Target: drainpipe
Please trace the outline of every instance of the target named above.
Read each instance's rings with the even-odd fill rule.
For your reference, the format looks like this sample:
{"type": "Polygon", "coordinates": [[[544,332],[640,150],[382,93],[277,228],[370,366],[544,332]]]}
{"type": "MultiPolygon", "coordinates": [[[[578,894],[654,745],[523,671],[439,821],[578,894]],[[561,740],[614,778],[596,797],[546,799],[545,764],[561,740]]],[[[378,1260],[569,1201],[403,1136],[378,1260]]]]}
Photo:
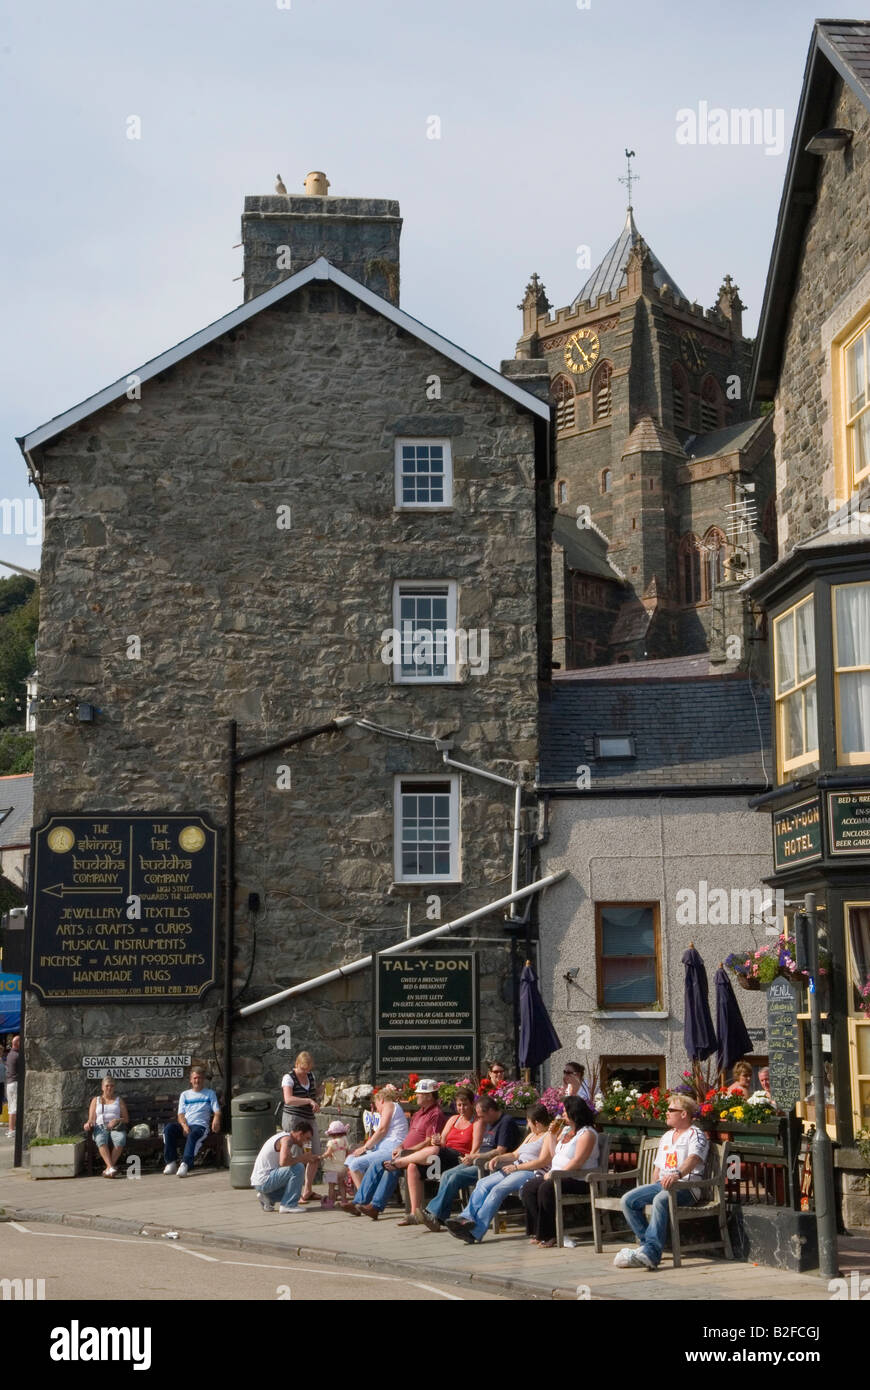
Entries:
{"type": "MultiPolygon", "coordinates": [[[[379,954],[398,954],[443,935],[482,917],[496,912],[505,906],[526,898],[554,884],[567,876],[568,870],[562,870],[449,922],[415,937],[403,940],[383,949],[379,954]]],[[[239,1012],[239,1017],[245,1017],[270,1007],[292,996],[298,995],[362,970],[371,965],[374,957],[370,954],[331,971],[289,988],[256,1003],[243,1007],[239,1012]]]]}

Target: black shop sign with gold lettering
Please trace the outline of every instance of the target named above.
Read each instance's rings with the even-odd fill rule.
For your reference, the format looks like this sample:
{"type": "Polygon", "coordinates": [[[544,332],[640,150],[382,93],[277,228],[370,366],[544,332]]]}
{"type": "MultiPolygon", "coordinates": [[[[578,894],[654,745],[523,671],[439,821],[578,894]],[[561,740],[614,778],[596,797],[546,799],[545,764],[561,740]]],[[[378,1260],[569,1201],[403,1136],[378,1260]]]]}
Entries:
{"type": "Polygon", "coordinates": [[[822,841],[820,811],[820,803],[817,796],[773,814],[774,861],[776,869],[780,870],[814,861],[822,857],[822,841]]]}
{"type": "Polygon", "coordinates": [[[46,1002],[132,1002],[199,999],[216,981],[218,890],[218,830],[207,816],[197,813],[137,814],[53,814],[31,832],[31,890],[26,983],[46,1002]]]}
{"type": "Polygon", "coordinates": [[[376,1076],[394,1078],[415,1070],[421,1077],[446,1075],[452,1079],[477,1070],[478,998],[477,953],[448,948],[439,950],[375,956],[373,1038],[374,1068],[376,1076]]]}

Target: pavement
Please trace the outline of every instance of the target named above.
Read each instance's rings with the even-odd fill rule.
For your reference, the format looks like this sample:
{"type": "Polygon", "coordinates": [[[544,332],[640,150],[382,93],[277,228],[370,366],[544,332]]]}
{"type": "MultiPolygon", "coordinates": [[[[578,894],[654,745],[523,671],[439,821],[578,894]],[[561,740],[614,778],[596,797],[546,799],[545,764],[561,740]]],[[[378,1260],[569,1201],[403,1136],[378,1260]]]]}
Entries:
{"type": "MultiPolygon", "coordinates": [[[[107,1180],[101,1177],[33,1181],[27,1168],[11,1169],[11,1146],[5,1139],[0,1150],[0,1213],[3,1219],[60,1223],[69,1226],[162,1240],[172,1230],[183,1243],[242,1250],[335,1265],[336,1269],[369,1270],[401,1277],[444,1281],[517,1299],[637,1301],[694,1301],[743,1300],[827,1301],[831,1297],[824,1281],[814,1275],[801,1275],[753,1264],[685,1253],[682,1268],[674,1270],[667,1252],[659,1271],[619,1270],[611,1264],[616,1250],[629,1239],[615,1239],[596,1256],[587,1236],[577,1248],[542,1250],[529,1244],[520,1226],[471,1247],[444,1232],[436,1235],[422,1227],[398,1228],[401,1210],[390,1206],[376,1223],[366,1217],[352,1218],[340,1210],[322,1211],[315,1201],[302,1216],[263,1213],[252,1190],[232,1189],[228,1169],[197,1169],[184,1180],[152,1172],[138,1179],[107,1180]]],[[[843,1241],[840,1256],[843,1271],[866,1266],[870,1240],[843,1241]]]]}

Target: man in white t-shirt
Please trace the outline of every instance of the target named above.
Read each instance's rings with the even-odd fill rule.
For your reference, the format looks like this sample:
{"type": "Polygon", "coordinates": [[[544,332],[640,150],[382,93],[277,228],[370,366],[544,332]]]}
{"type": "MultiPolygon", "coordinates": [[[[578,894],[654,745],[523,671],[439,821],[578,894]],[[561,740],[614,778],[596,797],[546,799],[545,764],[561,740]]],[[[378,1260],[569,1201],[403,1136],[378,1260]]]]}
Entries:
{"type": "Polygon", "coordinates": [[[635,1189],[625,1195],[621,1203],[623,1212],[639,1243],[639,1249],[623,1248],[613,1260],[616,1267],[655,1269],[660,1263],[669,1224],[669,1190],[674,1187],[677,1205],[692,1205],[700,1198],[701,1189],[691,1181],[703,1176],[709,1148],[709,1138],[692,1123],[698,1107],[691,1097],[677,1094],[669,1096],[668,1119],[673,1126],[660,1140],[653,1170],[653,1182],[635,1189]],[[652,1205],[651,1220],[647,1223],[645,1213],[646,1205],[652,1205]]]}
{"type": "Polygon", "coordinates": [[[299,1120],[290,1132],[273,1135],[262,1146],[255,1161],[250,1182],[264,1211],[271,1212],[276,1209],[283,1214],[299,1214],[307,1211],[307,1207],[299,1205],[306,1169],[313,1162],[315,1168],[319,1160],[306,1155],[304,1149],[305,1140],[310,1140],[313,1131],[310,1121],[299,1120]]]}

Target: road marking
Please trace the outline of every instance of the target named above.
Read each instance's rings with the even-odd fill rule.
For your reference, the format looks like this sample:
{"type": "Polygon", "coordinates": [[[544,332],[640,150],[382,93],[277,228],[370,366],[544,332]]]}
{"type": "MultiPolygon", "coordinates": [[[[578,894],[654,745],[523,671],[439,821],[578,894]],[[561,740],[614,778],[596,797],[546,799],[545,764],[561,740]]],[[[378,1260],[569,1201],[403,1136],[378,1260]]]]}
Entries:
{"type": "MultiPolygon", "coordinates": [[[[465,1301],[461,1295],[452,1294],[434,1286],[415,1280],[392,1276],[358,1273],[344,1270],[339,1265],[332,1269],[323,1269],[302,1264],[277,1265],[221,1259],[173,1243],[169,1247],[191,1255],[204,1261],[224,1265],[276,1270],[289,1273],[323,1275],[348,1279],[357,1279],[402,1284],[435,1294],[449,1301],[465,1301]]],[[[142,1240],[151,1241],[149,1237],[130,1238],[81,1234],[74,1232],[34,1231],[14,1221],[9,1221],[9,1225],[19,1233],[50,1238],[64,1238],[141,1245],[142,1240]]]]}
{"type": "Polygon", "coordinates": [[[218,1263],[224,1263],[217,1258],[179,1245],[174,1244],[170,1247],[181,1252],[189,1254],[204,1261],[218,1263]]]}

